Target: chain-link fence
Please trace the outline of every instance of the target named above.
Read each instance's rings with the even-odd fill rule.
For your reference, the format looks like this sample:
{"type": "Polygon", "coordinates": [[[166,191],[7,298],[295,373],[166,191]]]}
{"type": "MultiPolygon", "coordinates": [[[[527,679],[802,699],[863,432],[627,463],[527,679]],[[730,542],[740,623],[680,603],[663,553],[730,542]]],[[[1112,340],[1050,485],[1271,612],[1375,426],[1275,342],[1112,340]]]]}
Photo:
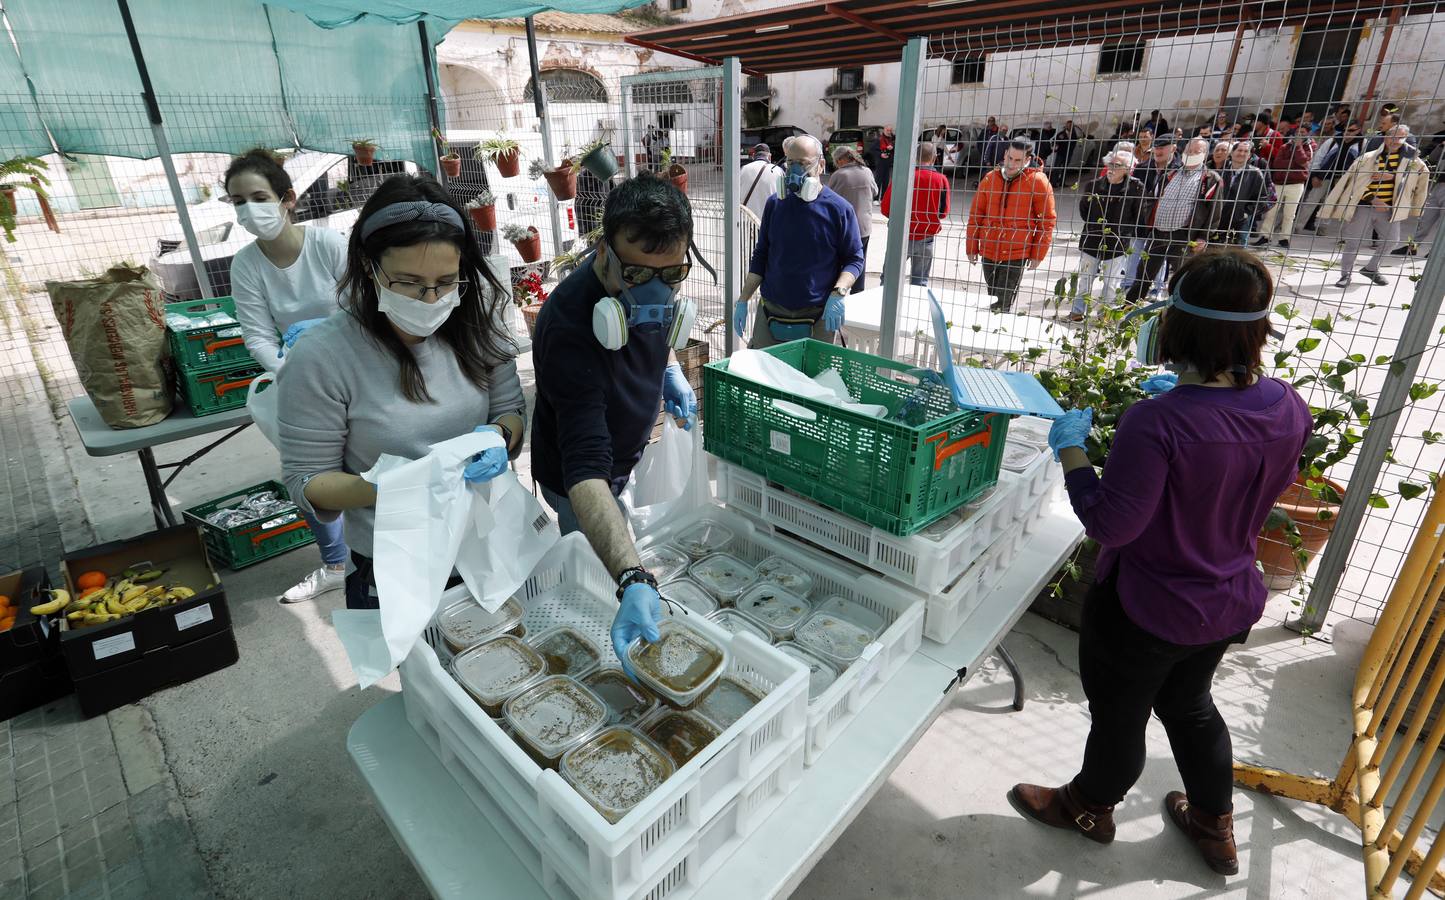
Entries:
{"type": "MultiPolygon", "coordinates": [[[[1190,237],[1195,244],[1244,243],[1264,260],[1276,279],[1277,302],[1291,307],[1285,338],[1276,345],[1313,408],[1344,409],[1344,421],[1332,423],[1347,449],[1365,429],[1396,351],[1445,200],[1445,176],[1441,170],[1445,17],[1381,15],[1338,5],[1304,23],[1257,17],[1180,30],[1167,13],[1112,19],[1101,45],[1096,21],[1062,19],[1047,35],[995,25],[932,39],[923,77],[919,137],[937,147],[933,168],[947,178],[949,209],[926,251],[915,243],[904,281],[933,288],[965,335],[960,354],[1041,369],[1089,341],[1090,330],[1117,327],[1117,320],[1096,317],[1104,309],[1158,297],[1179,256],[1163,237],[1160,198],[1186,152],[1203,153],[1214,217],[1190,237]],[[1015,206],[978,188],[985,173],[999,168],[1015,138],[1030,144],[1028,165],[1047,179],[1057,224],[1040,237],[1050,245],[1035,268],[1023,254],[991,254],[986,244],[968,244],[970,222],[1015,206]],[[1381,133],[1397,123],[1410,126],[1401,173],[1422,162],[1429,173],[1401,176],[1385,215],[1370,216],[1348,167],[1384,142],[1381,133]],[[1085,218],[1103,215],[1109,157],[1118,148],[1145,190],[1138,222],[1114,222],[1117,249],[1085,238],[1085,218]],[[1263,172],[1259,194],[1232,166],[1252,166],[1263,172]],[[1342,268],[1342,254],[1354,257],[1351,273],[1342,268]],[[1227,154],[1238,147],[1243,160],[1232,164],[1227,154]]],[[[1445,374],[1437,337],[1423,353],[1418,377],[1334,600],[1335,611],[1371,621],[1383,602],[1426,504],[1419,497],[1443,464],[1440,380],[1445,374]]],[[[924,358],[930,332],[920,291],[906,289],[900,308],[900,354],[924,358]]],[[[1352,482],[1356,454],[1331,465],[1325,475],[1353,491],[1371,489],[1352,482]]],[[[1002,223],[1026,232],[1038,223],[1022,220],[1002,223]]]]}

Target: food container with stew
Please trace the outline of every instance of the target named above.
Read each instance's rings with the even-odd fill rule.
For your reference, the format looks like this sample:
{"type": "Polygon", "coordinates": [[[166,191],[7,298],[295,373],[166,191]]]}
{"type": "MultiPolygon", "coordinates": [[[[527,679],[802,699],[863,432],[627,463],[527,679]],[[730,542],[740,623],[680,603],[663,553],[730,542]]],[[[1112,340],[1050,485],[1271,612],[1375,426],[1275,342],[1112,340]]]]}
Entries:
{"type": "Polygon", "coordinates": [[[796,643],[790,641],[777,644],[777,649],[807,666],[809,670],[809,698],[810,702],[825,692],[837,679],[838,673],[833,665],[814,652],[796,643]]]}
{"type": "MultiPolygon", "coordinates": [[[[687,578],[679,578],[663,585],[658,589],[662,599],[680,607],[693,614],[706,616],[718,610],[719,606],[717,600],[699,585],[687,578]]],[[[687,614],[672,610],[668,610],[680,614],[687,614]]],[[[663,608],[667,608],[666,601],[663,608]]]]}
{"type": "Polygon", "coordinates": [[[680,709],[691,709],[716,682],[726,668],[730,657],[728,649],[689,625],[682,618],[670,617],[658,622],[659,638],[656,642],[647,642],[638,637],[627,649],[631,668],[641,683],[668,705],[680,709]]]}
{"type": "Polygon", "coordinates": [[[451,664],[454,677],[492,718],[501,718],[505,701],[543,678],[546,671],[545,661],[535,649],[514,636],[501,635],[471,647],[454,657],[451,664]]]}
{"type": "Polygon", "coordinates": [[[881,615],[855,601],[839,596],[833,596],[814,606],[816,612],[826,612],[849,621],[866,631],[875,639],[886,629],[888,623],[881,615]]]}
{"type": "Polygon", "coordinates": [[[830,612],[817,611],[795,629],[792,641],[813,651],[842,671],[846,669],[861,656],[864,650],[873,641],[873,635],[855,623],[830,612]]]}
{"type": "Polygon", "coordinates": [[[673,540],[676,545],[694,559],[699,559],[728,549],[734,540],[734,533],[729,529],[715,522],[702,521],[685,530],[673,540]]]}
{"type": "Polygon", "coordinates": [[[469,597],[447,606],[438,616],[437,623],[445,642],[453,654],[460,653],[468,648],[498,635],[520,628],[524,613],[523,608],[515,598],[508,598],[496,612],[490,614],[473,599],[469,597]]]}
{"type": "Polygon", "coordinates": [[[552,675],[513,696],[505,703],[504,713],[516,739],[541,766],[555,768],[566,751],[607,725],[608,711],[606,705],[596,694],[576,679],[562,675],[552,675]]]}
{"type": "Polygon", "coordinates": [[[751,588],[736,600],[736,610],[769,630],[773,641],[787,640],[792,636],[793,630],[812,613],[812,606],[807,600],[772,583],[764,583],[751,588]]]}
{"type": "Polygon", "coordinates": [[[666,752],[679,769],[719,736],[720,731],[712,722],[694,712],[677,711],[664,708],[640,725],[645,735],[666,752]]]}
{"type": "Polygon", "coordinates": [[[739,595],[756,580],[756,573],[753,568],[736,557],[726,554],[714,554],[693,564],[689,570],[690,578],[710,592],[724,606],[732,606],[739,595]]]}
{"type": "Polygon", "coordinates": [[[736,609],[722,608],[706,617],[716,624],[733,634],[748,633],[753,634],[765,643],[772,643],[771,631],[740,613],[736,609]]]}
{"type": "Polygon", "coordinates": [[[603,700],[608,709],[609,724],[630,725],[642,719],[659,707],[659,700],[645,688],[631,681],[620,668],[601,668],[583,677],[582,682],[603,700]]]}
{"type": "Polygon", "coordinates": [[[724,731],[736,722],[754,706],[762,700],[762,694],[746,684],[730,675],[724,675],[695,708],[694,712],[702,716],[716,726],[720,731],[724,731]]]}
{"type": "Polygon", "coordinates": [[[577,679],[595,669],[601,662],[602,653],[592,641],[576,629],[566,626],[559,626],[538,634],[528,641],[543,657],[550,675],[569,675],[577,679]]]}
{"type": "Polygon", "coordinates": [[[616,823],[672,775],[675,767],[671,757],[640,732],[628,726],[612,726],[566,752],[560,761],[559,774],[609,822],[616,823]]]}

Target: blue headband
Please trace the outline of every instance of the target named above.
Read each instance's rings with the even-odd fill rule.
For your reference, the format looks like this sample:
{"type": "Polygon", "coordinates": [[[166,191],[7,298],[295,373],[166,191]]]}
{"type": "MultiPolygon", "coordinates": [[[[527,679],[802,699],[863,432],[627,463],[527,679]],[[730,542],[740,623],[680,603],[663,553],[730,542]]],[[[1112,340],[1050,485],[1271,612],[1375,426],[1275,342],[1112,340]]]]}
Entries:
{"type": "Polygon", "coordinates": [[[1185,313],[1212,320],[1242,323],[1256,321],[1267,318],[1272,312],[1268,307],[1257,311],[1239,312],[1220,310],[1197,306],[1182,300],[1179,289],[1182,284],[1182,279],[1167,299],[1131,311],[1123,318],[1125,323],[1136,317],[1167,308],[1173,308],[1185,313]]]}
{"type": "Polygon", "coordinates": [[[361,238],[364,242],[379,229],[404,222],[422,221],[443,223],[451,226],[459,232],[465,231],[462,218],[456,210],[445,204],[419,200],[393,203],[381,208],[367,218],[361,229],[361,238]]]}

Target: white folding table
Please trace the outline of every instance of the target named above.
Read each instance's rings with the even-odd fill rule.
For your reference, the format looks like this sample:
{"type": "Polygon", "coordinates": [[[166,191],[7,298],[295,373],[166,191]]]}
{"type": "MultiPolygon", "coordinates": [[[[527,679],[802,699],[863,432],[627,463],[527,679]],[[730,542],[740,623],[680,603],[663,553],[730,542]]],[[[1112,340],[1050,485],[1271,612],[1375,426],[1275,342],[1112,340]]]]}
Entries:
{"type": "Polygon", "coordinates": [[[202,417],[193,416],[185,407],[177,405],[171,415],[157,424],[131,429],[115,429],[107,425],[88,396],[81,396],[67,401],[67,409],[88,455],[99,457],[135,452],[139,459],[149,495],[154,519],[158,529],[181,524],[166,496],[165,490],[185,468],[243,430],[252,420],[248,409],[244,406],[202,417]],[[222,437],[177,462],[157,465],[153,451],[154,446],[218,432],[227,431],[222,437]],[[171,474],[162,481],[159,469],[172,469],[171,474]]]}
{"type": "MultiPolygon", "coordinates": [[[[698,900],[784,897],[796,887],[872,797],[945,708],[952,689],[968,677],[1013,626],[1082,537],[1082,528],[1064,503],[1040,524],[1002,581],[946,645],[925,640],[819,760],[805,771],[801,783],[737,850],[696,895],[698,900]]],[[[542,899],[546,894],[406,721],[402,697],[393,695],[361,715],[348,735],[348,748],[386,823],[434,896],[441,898],[503,897],[512,900],[542,899]]]]}

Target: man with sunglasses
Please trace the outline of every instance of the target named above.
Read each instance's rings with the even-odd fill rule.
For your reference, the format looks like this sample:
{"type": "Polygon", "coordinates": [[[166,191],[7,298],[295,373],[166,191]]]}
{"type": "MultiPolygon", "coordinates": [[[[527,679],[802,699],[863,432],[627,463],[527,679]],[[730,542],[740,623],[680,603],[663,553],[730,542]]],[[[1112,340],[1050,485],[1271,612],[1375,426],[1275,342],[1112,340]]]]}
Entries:
{"type": "Polygon", "coordinates": [[[626,648],[636,637],[656,641],[660,602],[656,579],[642,565],[618,497],[643,454],[661,405],[687,429],[695,421],[697,402],[673,356],[673,347],[686,340],[695,306],[678,292],[691,267],[692,216],[688,200],[676,187],[648,172],[614,186],[606,199],[602,217],[603,238],[593,255],[554,289],[538,317],[533,344],[536,390],[532,440],[532,473],[545,501],[556,511],[563,534],[581,530],[618,585],[620,608],[612,628],[614,649],[626,669],[626,648]]]}

